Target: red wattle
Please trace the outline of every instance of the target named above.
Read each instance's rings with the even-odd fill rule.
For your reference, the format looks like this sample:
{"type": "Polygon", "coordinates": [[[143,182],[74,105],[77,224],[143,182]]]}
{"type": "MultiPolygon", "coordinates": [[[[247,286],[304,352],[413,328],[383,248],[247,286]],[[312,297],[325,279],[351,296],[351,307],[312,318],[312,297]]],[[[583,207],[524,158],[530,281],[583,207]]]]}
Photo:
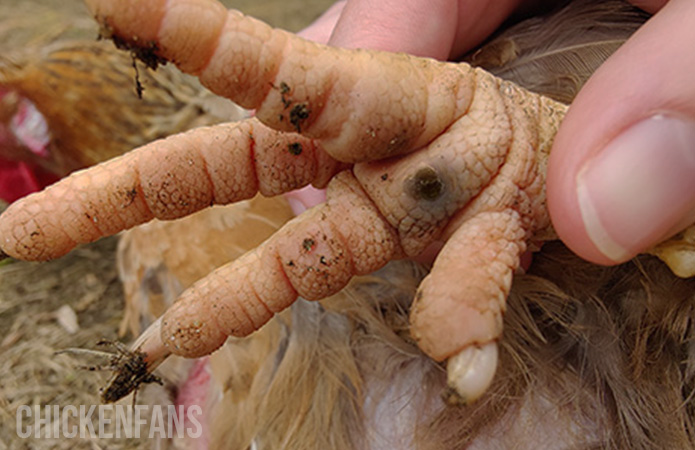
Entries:
{"type": "Polygon", "coordinates": [[[45,171],[39,167],[23,162],[12,161],[0,158],[0,199],[10,203],[33,192],[38,191],[58,180],[58,177],[45,171]]]}

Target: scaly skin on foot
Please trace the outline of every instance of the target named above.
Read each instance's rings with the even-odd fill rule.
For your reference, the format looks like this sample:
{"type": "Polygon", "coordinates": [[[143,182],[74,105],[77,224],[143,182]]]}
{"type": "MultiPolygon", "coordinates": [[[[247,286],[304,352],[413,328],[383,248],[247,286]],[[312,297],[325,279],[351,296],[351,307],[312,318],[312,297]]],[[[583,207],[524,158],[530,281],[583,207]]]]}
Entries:
{"type": "Polygon", "coordinates": [[[449,383],[468,401],[484,392],[496,366],[495,341],[500,337],[506,297],[528,239],[552,239],[553,233],[545,206],[544,178],[548,153],[566,106],[498,79],[480,69],[401,54],[331,48],[312,43],[221,6],[213,0],[87,0],[90,9],[108,36],[154,64],[168,60],[197,77],[212,91],[256,111],[255,119],[195,130],[146,145],[122,157],[75,174],[41,192],[14,204],[0,218],[0,250],[19,259],[44,260],[60,257],[76,246],[156,218],[174,219],[209,206],[240,201],[256,194],[275,195],[307,185],[328,186],[327,201],[294,219],[261,246],[195,284],[137,343],[153,367],[170,353],[193,357],[210,354],[230,336],[248,336],[298,297],[318,300],[341,290],[353,276],[374,271],[393,259],[416,256],[436,239],[446,242],[428,277],[422,283],[412,313],[412,333],[423,350],[437,361],[457,357],[449,383]],[[484,357],[467,359],[475,349],[484,349],[484,357]]]}

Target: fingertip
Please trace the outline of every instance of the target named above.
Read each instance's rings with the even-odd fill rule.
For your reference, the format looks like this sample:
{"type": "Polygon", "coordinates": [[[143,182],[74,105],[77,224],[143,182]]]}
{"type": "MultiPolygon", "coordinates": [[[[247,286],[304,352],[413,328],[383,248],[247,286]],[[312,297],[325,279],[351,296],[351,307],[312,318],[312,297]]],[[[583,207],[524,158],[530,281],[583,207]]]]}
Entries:
{"type": "Polygon", "coordinates": [[[601,252],[592,241],[587,234],[580,216],[574,212],[579,210],[573,195],[571,198],[564,198],[560,195],[550,195],[551,189],[549,183],[548,196],[548,204],[551,218],[556,232],[558,236],[569,249],[582,258],[593,263],[604,265],[612,265],[616,263],[601,252]],[[551,197],[560,199],[556,201],[550,201],[551,197]],[[575,204],[574,208],[570,205],[575,204]]]}
{"type": "Polygon", "coordinates": [[[599,151],[575,167],[570,166],[565,170],[554,168],[548,182],[548,202],[552,220],[559,235],[571,249],[584,258],[600,264],[611,264],[624,262],[691,224],[695,217],[695,120],[669,115],[657,114],[628,127],[599,151]]]}
{"type": "MultiPolygon", "coordinates": [[[[599,264],[608,265],[616,263],[606,256],[594,243],[588,234],[582,216],[579,200],[577,185],[577,179],[582,166],[597,152],[593,151],[591,135],[585,132],[586,124],[592,124],[591,110],[587,113],[581,107],[579,96],[565,118],[556,136],[549,160],[546,183],[548,211],[554,228],[559,238],[577,255],[587,260],[599,264]]],[[[579,93],[590,97],[593,92],[588,91],[579,93]]],[[[594,105],[593,97],[587,104],[594,105]]],[[[599,130],[605,132],[609,130],[599,130]]]]}
{"type": "Polygon", "coordinates": [[[596,263],[613,264],[625,261],[678,231],[694,219],[691,212],[695,206],[695,110],[695,89],[689,75],[695,68],[695,57],[683,47],[695,39],[695,32],[690,24],[695,23],[695,8],[691,2],[674,0],[642,28],[598,70],[576,98],[556,137],[548,168],[547,189],[550,215],[559,237],[579,256],[596,263]]]}
{"type": "Polygon", "coordinates": [[[629,0],[633,5],[650,13],[655,13],[663,7],[669,0],[629,0]]]}
{"type": "Polygon", "coordinates": [[[407,53],[417,56],[434,58],[439,60],[456,59],[479,44],[499,27],[523,2],[522,0],[499,0],[495,1],[463,0],[383,0],[379,2],[368,0],[351,0],[346,3],[328,44],[340,47],[351,48],[367,48],[386,51],[407,53]]]}
{"type": "Polygon", "coordinates": [[[296,34],[308,40],[322,44],[327,44],[338,20],[346,4],[346,0],[339,0],[331,6],[317,19],[311,24],[296,34]]]}
{"type": "Polygon", "coordinates": [[[352,0],[347,2],[337,22],[329,41],[330,45],[347,48],[367,48],[377,50],[406,53],[418,56],[430,57],[438,59],[447,59],[451,50],[457,26],[457,14],[451,12],[456,3],[446,0],[426,2],[418,0],[388,0],[377,2],[366,0],[352,0]]]}
{"type": "Polygon", "coordinates": [[[311,208],[326,201],[326,193],[325,189],[318,189],[311,186],[306,186],[306,187],[293,191],[289,192],[284,195],[294,215],[298,215],[311,208]]]}

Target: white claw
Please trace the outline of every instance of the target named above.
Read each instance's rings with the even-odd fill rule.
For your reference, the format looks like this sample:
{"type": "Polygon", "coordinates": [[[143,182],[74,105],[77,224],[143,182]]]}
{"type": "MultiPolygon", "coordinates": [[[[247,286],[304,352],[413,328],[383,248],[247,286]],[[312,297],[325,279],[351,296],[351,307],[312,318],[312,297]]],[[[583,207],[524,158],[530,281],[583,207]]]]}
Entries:
{"type": "Polygon", "coordinates": [[[472,345],[466,348],[456,355],[447,360],[448,385],[457,402],[466,404],[474,402],[488,389],[495,375],[498,359],[498,347],[496,342],[491,342],[482,346],[472,345]]]}
{"type": "Polygon", "coordinates": [[[148,371],[151,373],[171,355],[171,352],[167,346],[162,343],[161,336],[161,324],[162,318],[160,317],[147,328],[130,347],[134,350],[142,351],[146,355],[145,360],[147,363],[148,371]]]}

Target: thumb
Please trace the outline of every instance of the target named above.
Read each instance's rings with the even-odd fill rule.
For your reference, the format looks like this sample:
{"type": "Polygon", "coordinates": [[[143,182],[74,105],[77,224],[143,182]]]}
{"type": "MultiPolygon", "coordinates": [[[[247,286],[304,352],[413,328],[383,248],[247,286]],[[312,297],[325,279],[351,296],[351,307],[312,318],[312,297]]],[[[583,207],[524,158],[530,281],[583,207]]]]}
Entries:
{"type": "Polygon", "coordinates": [[[695,84],[691,75],[695,70],[695,53],[691,50],[695,37],[695,3],[691,0],[671,0],[598,70],[578,95],[558,133],[551,153],[548,172],[548,205],[553,223],[561,239],[580,256],[597,263],[608,264],[622,262],[645,250],[695,221],[695,84]]]}
{"type": "Polygon", "coordinates": [[[524,0],[405,0],[348,0],[337,22],[329,43],[334,46],[350,48],[365,48],[404,53],[444,60],[452,57],[456,58],[466,51],[477,45],[493,32],[518,7],[524,0]]]}
{"type": "Polygon", "coordinates": [[[327,44],[339,18],[343,11],[347,0],[339,0],[331,6],[312,23],[296,34],[306,39],[322,44],[327,44]]]}
{"type": "Polygon", "coordinates": [[[415,0],[384,0],[377,2],[369,0],[348,0],[337,22],[329,42],[331,45],[348,48],[363,48],[406,53],[446,60],[452,48],[457,25],[456,0],[435,0],[431,1],[415,0]]]}

